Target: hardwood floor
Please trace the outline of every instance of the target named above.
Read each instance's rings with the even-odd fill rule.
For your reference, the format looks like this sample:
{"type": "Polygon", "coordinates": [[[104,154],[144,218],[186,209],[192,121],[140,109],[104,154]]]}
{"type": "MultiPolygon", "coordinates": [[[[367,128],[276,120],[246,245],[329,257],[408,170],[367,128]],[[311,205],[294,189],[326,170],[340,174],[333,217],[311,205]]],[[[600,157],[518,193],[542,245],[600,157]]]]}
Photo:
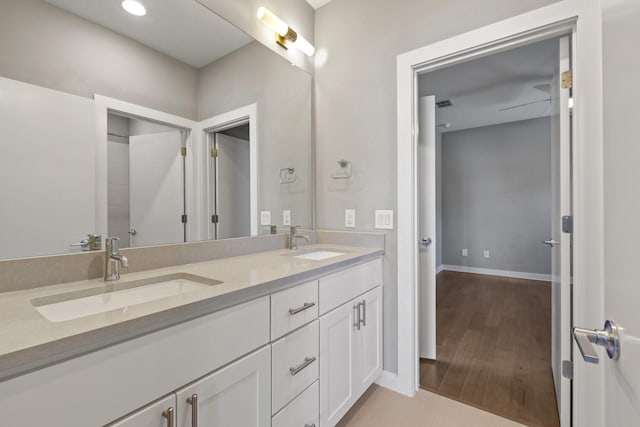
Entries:
{"type": "Polygon", "coordinates": [[[420,360],[420,380],[422,388],[519,422],[531,426],[559,426],[554,387],[550,362],[551,283],[501,277],[443,271],[437,277],[437,361],[420,360]]]}

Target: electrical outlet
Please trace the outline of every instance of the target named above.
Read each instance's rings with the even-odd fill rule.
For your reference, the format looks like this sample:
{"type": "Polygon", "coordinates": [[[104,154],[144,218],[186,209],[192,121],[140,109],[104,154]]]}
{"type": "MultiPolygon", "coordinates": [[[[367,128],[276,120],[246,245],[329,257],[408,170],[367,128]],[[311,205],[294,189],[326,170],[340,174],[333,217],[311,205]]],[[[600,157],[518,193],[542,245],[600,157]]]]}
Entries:
{"type": "Polygon", "coordinates": [[[292,225],[291,224],[291,214],[290,210],[283,210],[282,215],[283,213],[283,225],[288,226],[292,225]]]}
{"type": "Polygon", "coordinates": [[[461,251],[461,255],[464,257],[468,256],[468,249],[464,248],[461,251]]]}
{"type": "Polygon", "coordinates": [[[375,210],[375,229],[393,229],[393,210],[375,210]]]}
{"type": "Polygon", "coordinates": [[[354,209],[346,209],[345,212],[345,227],[348,228],[355,228],[356,210],[354,209]]]}
{"type": "Polygon", "coordinates": [[[261,225],[271,225],[271,212],[269,211],[261,211],[260,214],[260,221],[261,225]]]}
{"type": "Polygon", "coordinates": [[[488,259],[489,257],[490,259],[490,254],[489,250],[484,250],[483,253],[483,257],[488,259]]]}

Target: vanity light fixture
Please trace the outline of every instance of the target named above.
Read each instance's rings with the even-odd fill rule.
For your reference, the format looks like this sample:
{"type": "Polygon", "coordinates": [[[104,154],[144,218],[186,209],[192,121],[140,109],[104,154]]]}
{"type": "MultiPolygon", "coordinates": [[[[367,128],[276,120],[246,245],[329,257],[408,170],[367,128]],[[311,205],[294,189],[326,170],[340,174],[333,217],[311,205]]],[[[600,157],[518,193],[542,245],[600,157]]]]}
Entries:
{"type": "Polygon", "coordinates": [[[260,20],[272,30],[276,33],[276,43],[288,50],[288,44],[290,43],[298,49],[308,56],[313,56],[315,52],[315,47],[290,27],[283,21],[270,11],[264,7],[260,7],[257,12],[257,18],[260,20]]]}
{"type": "Polygon", "coordinates": [[[146,9],[140,2],[133,0],[123,0],[122,5],[123,9],[129,13],[136,16],[143,16],[147,13],[146,9]]]}

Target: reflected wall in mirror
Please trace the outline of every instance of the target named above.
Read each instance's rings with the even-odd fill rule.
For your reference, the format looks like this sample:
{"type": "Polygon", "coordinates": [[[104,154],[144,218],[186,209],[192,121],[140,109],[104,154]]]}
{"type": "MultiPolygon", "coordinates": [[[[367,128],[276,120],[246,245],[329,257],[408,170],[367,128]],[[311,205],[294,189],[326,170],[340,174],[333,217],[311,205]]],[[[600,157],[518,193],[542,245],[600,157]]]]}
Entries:
{"type": "Polygon", "coordinates": [[[258,224],[259,211],[270,211],[273,224],[282,227],[282,210],[290,210],[293,223],[311,227],[310,156],[311,77],[193,0],[147,0],[148,17],[129,16],[116,1],[54,0],[0,0],[0,139],[5,155],[0,158],[2,208],[0,212],[0,259],[67,253],[81,250],[70,246],[90,234],[115,235],[135,246],[259,234],[269,229],[258,224]],[[166,115],[167,120],[135,114],[117,108],[99,109],[96,94],[166,115]],[[245,126],[249,119],[223,121],[230,113],[254,105],[253,130],[244,139],[230,129],[245,126]],[[280,169],[295,168],[295,181],[281,185],[280,169]],[[149,119],[163,131],[143,133],[136,131],[149,119]],[[153,230],[157,228],[177,230],[169,237],[153,230]],[[171,154],[160,149],[159,141],[174,148],[171,154]],[[187,147],[185,159],[174,149],[187,147]],[[212,161],[212,149],[217,149],[220,156],[212,161]],[[163,226],[169,217],[172,226],[163,226]],[[247,144],[250,152],[247,168],[247,144]]]}

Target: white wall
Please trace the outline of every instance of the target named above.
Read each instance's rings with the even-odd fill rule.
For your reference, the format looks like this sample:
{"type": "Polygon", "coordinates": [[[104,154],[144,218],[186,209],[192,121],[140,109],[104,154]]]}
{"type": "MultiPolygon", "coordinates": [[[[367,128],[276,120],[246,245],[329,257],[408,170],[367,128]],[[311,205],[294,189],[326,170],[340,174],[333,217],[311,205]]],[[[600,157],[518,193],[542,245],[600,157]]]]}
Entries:
{"type": "MultiPolygon", "coordinates": [[[[315,86],[317,222],[319,228],[344,229],[344,208],[357,208],[357,230],[365,231],[374,229],[374,209],[396,208],[396,58],[398,54],[555,2],[551,0],[459,0],[455,2],[436,0],[402,0],[391,2],[380,0],[336,0],[317,10],[315,26],[316,56],[315,86]],[[353,161],[357,184],[343,191],[336,191],[331,188],[328,176],[336,167],[335,163],[340,157],[353,161]]],[[[384,368],[392,372],[397,371],[397,335],[396,233],[392,231],[386,235],[386,254],[384,260],[384,368]]]]}
{"type": "Polygon", "coordinates": [[[551,237],[551,141],[550,118],[541,118],[444,133],[442,139],[442,184],[443,264],[526,273],[551,274],[551,249],[541,242],[551,237]],[[468,257],[461,256],[461,248],[468,248],[468,257]],[[490,250],[490,258],[483,258],[483,250],[490,250]]]}

